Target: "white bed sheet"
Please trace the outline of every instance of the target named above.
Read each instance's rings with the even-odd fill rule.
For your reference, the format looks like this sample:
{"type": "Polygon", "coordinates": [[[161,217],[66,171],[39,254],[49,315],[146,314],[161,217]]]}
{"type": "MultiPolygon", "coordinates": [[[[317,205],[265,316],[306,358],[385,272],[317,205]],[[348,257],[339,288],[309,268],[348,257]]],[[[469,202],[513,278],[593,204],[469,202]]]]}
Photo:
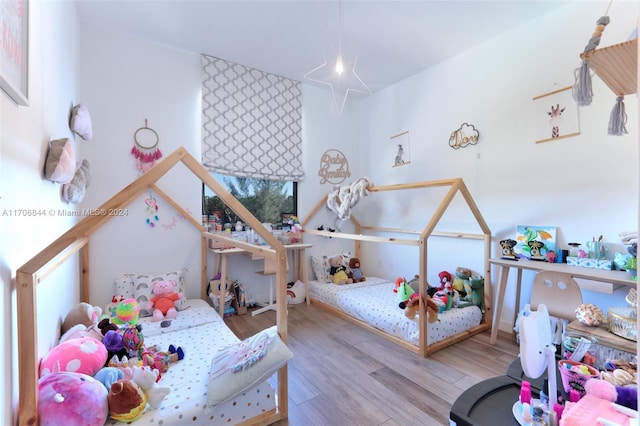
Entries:
{"type": "MultiPolygon", "coordinates": [[[[231,331],[213,308],[205,300],[191,299],[186,309],[179,312],[169,327],[162,328],[159,322],[151,322],[149,317],[140,319],[145,345],[155,345],[166,350],[170,344],[183,347],[186,354],[184,360],[171,364],[169,369],[158,382],[159,386],[171,387],[171,391],[156,410],[149,407],[142,417],[133,423],[137,425],[151,424],[160,426],[179,425],[233,425],[275,408],[276,391],[266,382],[261,383],[234,398],[220,405],[210,414],[206,408],[206,396],[211,360],[218,349],[229,346],[239,341],[238,337],[231,331]]],[[[106,425],[119,425],[124,423],[117,422],[109,418],[106,425]]]]}
{"type": "MultiPolygon", "coordinates": [[[[397,295],[393,291],[395,283],[381,278],[368,276],[365,282],[343,285],[338,285],[316,281],[309,281],[310,297],[335,308],[374,327],[417,346],[419,342],[419,314],[413,319],[406,318],[402,309],[399,308],[397,295]]],[[[476,305],[463,308],[455,308],[438,314],[439,321],[432,323],[428,323],[427,340],[428,345],[435,343],[479,325],[482,319],[482,312],[476,305]]]]}

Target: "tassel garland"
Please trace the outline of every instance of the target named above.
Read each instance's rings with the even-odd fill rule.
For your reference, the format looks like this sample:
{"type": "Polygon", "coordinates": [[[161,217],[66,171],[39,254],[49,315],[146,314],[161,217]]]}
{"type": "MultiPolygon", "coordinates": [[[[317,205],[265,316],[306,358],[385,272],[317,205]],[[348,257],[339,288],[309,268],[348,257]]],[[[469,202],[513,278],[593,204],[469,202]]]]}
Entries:
{"type": "Polygon", "coordinates": [[[624,98],[620,96],[616,98],[616,103],[611,111],[608,132],[609,135],[620,136],[628,133],[626,127],[627,120],[627,116],[625,111],[624,98]]]}
{"type": "Polygon", "coordinates": [[[151,150],[147,150],[143,148],[140,150],[136,144],[132,148],[131,153],[135,158],[143,162],[149,163],[162,158],[163,154],[160,150],[156,148],[151,150]]]}
{"type": "Polygon", "coordinates": [[[574,72],[575,78],[575,83],[573,87],[572,95],[578,106],[588,106],[591,104],[593,96],[592,85],[592,81],[588,61],[584,60],[581,67],[576,69],[574,72]]]}
{"type": "Polygon", "coordinates": [[[592,86],[591,75],[589,71],[589,65],[586,53],[587,54],[596,49],[600,42],[603,31],[610,21],[609,17],[605,15],[598,19],[596,28],[584,51],[583,57],[585,57],[580,68],[576,69],[574,73],[575,77],[575,82],[572,93],[574,99],[579,106],[587,106],[591,104],[593,95],[592,86]]]}

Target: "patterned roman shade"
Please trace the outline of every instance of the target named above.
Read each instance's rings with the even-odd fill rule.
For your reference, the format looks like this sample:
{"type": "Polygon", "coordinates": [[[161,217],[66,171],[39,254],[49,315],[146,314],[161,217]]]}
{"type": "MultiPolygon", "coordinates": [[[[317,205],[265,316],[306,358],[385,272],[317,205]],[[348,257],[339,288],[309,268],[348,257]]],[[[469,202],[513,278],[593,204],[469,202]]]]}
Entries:
{"type": "Polygon", "coordinates": [[[302,164],[301,115],[301,91],[300,82],[202,54],[202,164],[213,172],[235,176],[274,180],[300,181],[304,176],[302,164]]]}

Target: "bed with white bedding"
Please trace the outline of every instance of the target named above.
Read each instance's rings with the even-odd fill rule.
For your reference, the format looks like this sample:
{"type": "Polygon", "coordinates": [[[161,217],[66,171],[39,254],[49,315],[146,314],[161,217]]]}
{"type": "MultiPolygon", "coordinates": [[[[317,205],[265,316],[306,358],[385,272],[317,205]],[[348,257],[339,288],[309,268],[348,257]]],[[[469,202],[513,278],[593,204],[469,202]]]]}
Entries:
{"type": "MultiPolygon", "coordinates": [[[[140,419],[135,421],[135,425],[179,425],[187,423],[191,425],[235,425],[271,410],[275,410],[275,390],[266,382],[262,382],[221,404],[217,405],[212,412],[207,405],[207,389],[211,360],[218,350],[239,342],[238,337],[231,331],[213,308],[205,301],[198,299],[188,299],[187,308],[179,312],[178,317],[171,321],[170,327],[161,327],[159,322],[152,322],[150,317],[140,318],[145,345],[155,345],[164,351],[171,344],[182,347],[185,351],[185,358],[170,365],[169,370],[163,375],[157,385],[172,388],[157,410],[149,407],[140,419]]],[[[109,419],[106,424],[110,425],[125,424],[109,419]]]]}
{"type": "MultiPolygon", "coordinates": [[[[367,277],[367,281],[344,285],[338,285],[317,281],[309,281],[309,290],[312,303],[319,303],[326,305],[389,335],[398,338],[416,347],[419,343],[419,315],[412,319],[405,317],[403,310],[399,308],[397,295],[393,291],[395,283],[383,278],[373,277],[367,277]]],[[[454,308],[438,314],[438,322],[428,323],[427,344],[431,345],[466,332],[480,324],[483,316],[479,306],[472,305],[464,308],[454,308]]]]}

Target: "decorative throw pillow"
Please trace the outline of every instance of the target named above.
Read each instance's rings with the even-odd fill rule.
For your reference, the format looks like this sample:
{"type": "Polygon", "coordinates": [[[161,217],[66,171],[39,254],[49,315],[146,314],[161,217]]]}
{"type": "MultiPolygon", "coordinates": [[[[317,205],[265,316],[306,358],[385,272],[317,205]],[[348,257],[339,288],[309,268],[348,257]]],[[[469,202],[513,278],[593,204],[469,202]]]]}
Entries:
{"type": "Polygon", "coordinates": [[[114,279],[114,290],[115,288],[114,296],[119,300],[121,295],[123,299],[135,298],[134,291],[134,285],[133,278],[134,274],[125,274],[121,276],[114,279]]]}
{"type": "Polygon", "coordinates": [[[342,258],[344,266],[348,266],[349,259],[352,257],[350,252],[344,252],[342,253],[333,253],[326,255],[313,255],[309,258],[311,258],[312,269],[314,272],[317,281],[325,282],[325,283],[329,282],[329,274],[330,266],[329,261],[333,256],[340,255],[342,258]]]}
{"type": "Polygon", "coordinates": [[[280,338],[275,325],[244,340],[224,349],[219,350],[214,356],[212,360],[207,387],[207,412],[213,411],[216,406],[240,394],[269,377],[294,356],[289,349],[280,338]]]}
{"type": "Polygon", "coordinates": [[[90,140],[93,138],[91,117],[87,108],[84,104],[80,103],[72,108],[71,114],[70,125],[71,130],[79,136],[84,140],[90,140]]]}
{"type": "MultiPolygon", "coordinates": [[[[175,281],[178,285],[177,292],[185,294],[185,280],[187,269],[186,268],[179,270],[156,274],[132,274],[132,280],[134,284],[134,297],[140,306],[139,317],[152,316],[152,309],[147,309],[147,302],[153,297],[152,292],[152,283],[155,281],[175,281]]],[[[187,305],[186,297],[184,297],[175,302],[176,309],[181,310],[185,309],[187,305]]]]}
{"type": "Polygon", "coordinates": [[[70,182],[74,177],[76,170],[76,158],[73,143],[69,138],[56,139],[49,143],[49,148],[45,162],[45,178],[50,181],[64,184],[70,182]]]}

